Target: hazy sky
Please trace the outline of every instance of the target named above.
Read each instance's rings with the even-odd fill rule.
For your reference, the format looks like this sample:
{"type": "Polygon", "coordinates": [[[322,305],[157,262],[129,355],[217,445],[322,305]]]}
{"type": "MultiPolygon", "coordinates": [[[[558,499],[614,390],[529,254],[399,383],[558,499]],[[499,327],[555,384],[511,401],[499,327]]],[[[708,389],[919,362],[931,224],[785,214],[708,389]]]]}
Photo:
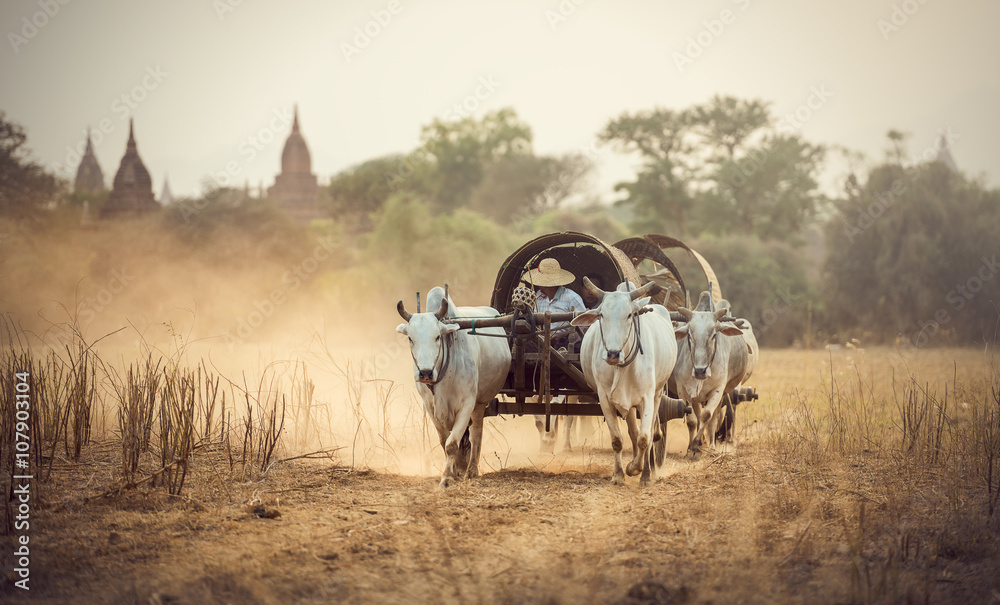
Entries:
{"type": "MultiPolygon", "coordinates": [[[[139,150],[159,194],[166,173],[175,194],[195,194],[209,175],[238,184],[272,185],[288,130],[287,111],[298,102],[302,128],[321,182],[346,167],[383,154],[415,149],[421,126],[464,105],[475,115],[510,105],[533,128],[536,153],[564,153],[590,147],[596,132],[619,113],[661,106],[680,109],[720,94],[771,101],[778,117],[798,111],[807,140],[860,150],[871,160],[882,160],[888,128],[911,132],[911,153],[933,146],[940,130],[952,130],[952,152],[960,169],[1000,185],[1000,2],[983,0],[844,0],[829,3],[798,0],[625,1],[591,0],[454,0],[329,2],[242,0],[163,2],[52,0],[4,0],[0,7],[4,46],[0,54],[0,109],[26,127],[35,157],[51,169],[66,162],[68,150],[81,142],[85,128],[106,129],[95,149],[109,186],[124,151],[128,116],[134,116],[139,150]]],[[[613,182],[627,176],[631,160],[599,146],[594,188],[604,199],[611,199],[613,182]]],[[[75,161],[62,175],[75,175],[75,161]]]]}

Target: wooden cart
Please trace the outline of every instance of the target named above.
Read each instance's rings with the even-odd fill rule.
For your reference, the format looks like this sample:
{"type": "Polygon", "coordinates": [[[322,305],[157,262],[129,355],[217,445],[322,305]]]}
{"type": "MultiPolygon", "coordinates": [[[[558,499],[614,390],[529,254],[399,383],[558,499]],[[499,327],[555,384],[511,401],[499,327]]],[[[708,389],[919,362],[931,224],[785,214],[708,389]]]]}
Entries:
{"type": "MultiPolygon", "coordinates": [[[[575,232],[561,232],[541,236],[523,245],[506,259],[498,272],[490,305],[501,313],[499,317],[479,320],[461,319],[453,320],[465,329],[503,326],[511,347],[512,359],[510,371],[498,397],[487,407],[486,416],[531,414],[545,416],[545,430],[550,430],[550,418],[554,415],[603,416],[596,393],[588,384],[582,371],[578,347],[555,348],[551,345],[554,331],[551,325],[572,320],[573,313],[536,313],[514,305],[512,297],[525,271],[536,267],[545,258],[556,258],[562,268],[574,274],[577,279],[566,287],[583,293],[582,277],[598,274],[609,290],[627,279],[637,286],[654,280],[662,287],[652,300],[674,311],[689,300],[687,289],[678,269],[664,251],[675,247],[690,252],[698,260],[709,281],[716,283],[714,293],[721,300],[721,293],[714,272],[706,260],[679,240],[656,234],[625,239],[611,246],[593,235],[575,232]],[[641,276],[637,267],[644,261],[655,270],[641,276]],[[558,395],[568,396],[555,403],[551,400],[558,395]]],[[[657,424],[684,417],[685,405],[675,399],[662,398],[657,424]]],[[[661,439],[657,455],[661,461],[664,444],[661,439]]],[[[726,418],[734,418],[731,407],[726,418]]],[[[724,430],[732,430],[732,419],[724,430]]]]}

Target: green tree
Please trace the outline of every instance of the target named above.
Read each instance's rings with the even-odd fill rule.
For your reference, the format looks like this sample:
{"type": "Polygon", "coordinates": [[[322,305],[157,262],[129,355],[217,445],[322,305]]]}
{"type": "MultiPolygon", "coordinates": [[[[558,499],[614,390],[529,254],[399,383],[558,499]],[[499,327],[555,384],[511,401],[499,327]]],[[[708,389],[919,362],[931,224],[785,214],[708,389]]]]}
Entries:
{"type": "Polygon", "coordinates": [[[772,126],[769,104],[759,100],[741,100],[734,97],[716,95],[706,104],[693,107],[689,113],[689,119],[694,128],[710,146],[723,152],[726,159],[734,162],[738,149],[745,149],[748,139],[763,129],[772,126]]]}
{"type": "Polygon", "coordinates": [[[47,172],[43,167],[32,160],[26,145],[27,137],[22,126],[8,120],[4,112],[0,110],[0,215],[17,219],[38,219],[46,208],[57,202],[62,186],[61,181],[47,172]]]}
{"type": "Polygon", "coordinates": [[[806,142],[796,135],[769,135],[758,145],[738,152],[736,157],[722,157],[711,172],[707,185],[701,189],[697,197],[701,230],[716,233],[736,232],[746,235],[754,234],[764,240],[775,239],[794,241],[794,237],[813,221],[826,199],[818,190],[817,176],[825,156],[824,148],[806,142]]]}
{"type": "Polygon", "coordinates": [[[618,203],[630,206],[634,213],[634,226],[639,230],[652,230],[684,237],[688,234],[687,216],[691,209],[693,200],[690,194],[690,170],[685,163],[689,148],[684,142],[690,131],[691,120],[688,112],[679,112],[664,108],[625,114],[610,121],[598,137],[600,141],[616,145],[621,150],[638,153],[644,162],[635,181],[618,183],[615,190],[626,194],[618,203]]]}
{"type": "MultiPolygon", "coordinates": [[[[871,169],[865,182],[849,188],[844,198],[835,201],[835,212],[827,227],[826,291],[831,323],[847,330],[868,331],[875,339],[888,340],[901,336],[899,343],[921,346],[925,344],[971,344],[994,339],[997,319],[996,301],[1000,298],[1000,267],[993,262],[1000,257],[996,236],[1000,231],[1000,193],[954,172],[939,161],[906,165],[899,162],[903,149],[890,155],[888,162],[871,169]]],[[[901,144],[901,139],[890,137],[892,144],[901,144]]]]}
{"type": "Polygon", "coordinates": [[[636,230],[655,230],[684,237],[689,234],[734,232],[769,239],[791,239],[813,220],[824,199],[818,192],[816,177],[824,157],[825,148],[807,143],[797,136],[777,133],[768,103],[758,100],[743,100],[728,96],[715,96],[704,104],[677,111],[659,108],[634,114],[625,114],[611,121],[600,134],[601,141],[617,143],[624,150],[638,153],[644,161],[634,181],[617,184],[616,189],[626,195],[620,202],[633,208],[636,230]]]}
{"type": "Polygon", "coordinates": [[[419,179],[412,178],[414,171],[414,160],[402,154],[391,154],[363,162],[339,173],[332,178],[329,187],[328,207],[324,209],[337,221],[344,224],[353,230],[367,231],[372,228],[372,215],[382,209],[388,199],[396,192],[405,188],[410,189],[418,186],[419,179]]]}
{"type": "Polygon", "coordinates": [[[450,213],[435,213],[428,202],[412,192],[403,192],[390,197],[383,209],[376,214],[372,232],[363,239],[363,264],[367,268],[365,280],[377,275],[379,288],[389,288],[407,298],[408,306],[413,290],[425,291],[433,286],[449,284],[455,299],[461,304],[486,304],[473,301],[489,301],[496,274],[503,260],[520,243],[509,231],[476,212],[463,208],[450,213]]]}
{"type": "Polygon", "coordinates": [[[483,179],[472,193],[469,207],[501,224],[512,224],[521,219],[528,219],[560,207],[567,199],[581,191],[585,178],[592,168],[591,161],[581,154],[570,154],[559,157],[527,155],[517,155],[502,157],[486,164],[483,179]]]}
{"type": "Polygon", "coordinates": [[[488,164],[504,159],[532,154],[532,133],[530,127],[519,119],[513,109],[505,108],[487,114],[480,120],[470,117],[455,121],[436,119],[422,130],[420,149],[432,158],[434,165],[429,182],[434,199],[442,210],[449,211],[467,204],[473,192],[480,184],[485,176],[488,164]]]}
{"type": "MultiPolygon", "coordinates": [[[[762,241],[756,237],[735,235],[722,238],[705,238],[692,242],[693,247],[708,259],[716,273],[726,299],[732,303],[734,316],[750,320],[760,344],[764,346],[788,346],[797,342],[802,343],[810,329],[811,314],[819,312],[822,307],[817,290],[807,277],[806,262],[798,251],[786,243],[774,241],[762,241]]],[[[670,255],[680,267],[693,302],[697,301],[700,291],[707,288],[704,276],[694,263],[680,252],[670,255]]]]}
{"type": "Polygon", "coordinates": [[[207,182],[205,190],[198,198],[183,198],[164,208],[157,218],[166,231],[188,246],[198,248],[200,256],[214,263],[235,266],[251,266],[263,260],[291,261],[303,258],[310,250],[305,228],[293,221],[266,198],[251,197],[243,189],[222,187],[207,182]]]}

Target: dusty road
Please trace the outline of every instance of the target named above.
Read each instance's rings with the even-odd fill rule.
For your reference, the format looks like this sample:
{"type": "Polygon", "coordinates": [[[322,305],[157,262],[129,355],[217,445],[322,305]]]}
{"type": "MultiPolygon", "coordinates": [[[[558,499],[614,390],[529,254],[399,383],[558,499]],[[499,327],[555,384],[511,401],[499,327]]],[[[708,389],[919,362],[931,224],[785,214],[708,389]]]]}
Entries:
{"type": "MultiPolygon", "coordinates": [[[[236,604],[349,603],[989,603],[1000,591],[997,519],[986,516],[981,483],[962,469],[914,465],[890,448],[833,451],[802,414],[812,395],[794,394],[804,372],[826,365],[839,373],[832,361],[786,354],[770,367],[789,373],[762,378],[762,400],[743,410],[737,445],[692,461],[680,455],[683,427],[672,421],[669,454],[657,484],[643,491],[632,476],[624,486],[610,486],[612,453],[599,439],[568,452],[505,458],[484,449],[484,476],[441,491],[432,470],[411,475],[349,470],[344,462],[289,462],[278,465],[257,481],[235,481],[223,452],[198,453],[181,497],[168,497],[162,488],[134,490],[112,498],[94,497],[113,483],[116,452],[113,442],[88,447],[80,464],[61,461],[32,524],[32,603],[236,604]],[[262,519],[253,508],[281,516],[262,519]]],[[[501,420],[488,421],[522,437],[525,443],[538,443],[528,418],[520,426],[501,420]]],[[[6,579],[0,592],[3,602],[26,601],[6,579]]],[[[6,570],[12,548],[8,537],[2,547],[6,570]]]]}
{"type": "MultiPolygon", "coordinates": [[[[551,461],[552,470],[503,470],[442,492],[436,479],[352,472],[314,465],[288,465],[256,484],[200,484],[184,499],[171,499],[155,493],[84,503],[74,497],[38,517],[40,551],[34,565],[34,603],[499,603],[664,602],[837,603],[866,594],[867,586],[852,585],[852,567],[872,561],[868,583],[879,586],[878,545],[862,545],[860,554],[848,531],[857,524],[858,496],[851,469],[829,469],[827,484],[808,488],[751,444],[735,453],[696,461],[668,459],[665,476],[652,489],[641,491],[633,478],[624,488],[609,485],[610,464],[583,470],[551,461]],[[257,518],[245,502],[259,502],[280,518],[257,518]]],[[[920,602],[976,602],[1000,568],[995,561],[936,557],[894,570],[898,596],[920,602]]]]}

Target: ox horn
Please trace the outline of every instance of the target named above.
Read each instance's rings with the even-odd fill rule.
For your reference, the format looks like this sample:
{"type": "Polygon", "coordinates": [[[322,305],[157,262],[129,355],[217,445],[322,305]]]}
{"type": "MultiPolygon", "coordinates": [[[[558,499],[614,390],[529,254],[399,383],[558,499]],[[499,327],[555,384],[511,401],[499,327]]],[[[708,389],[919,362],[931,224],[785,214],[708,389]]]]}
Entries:
{"type": "Polygon", "coordinates": [[[630,292],[630,300],[634,301],[645,296],[649,295],[658,285],[654,282],[650,281],[642,286],[630,292]]]}
{"type": "Polygon", "coordinates": [[[441,306],[435,314],[435,316],[438,320],[442,320],[446,317],[448,310],[448,298],[443,298],[441,306]]]}
{"type": "Polygon", "coordinates": [[[678,307],[677,311],[684,319],[684,321],[690,321],[693,316],[693,312],[689,309],[685,307],[678,307]]]}
{"type": "Polygon", "coordinates": [[[714,313],[716,311],[715,306],[714,300],[713,289],[714,283],[710,281],[709,284],[709,310],[714,313]]]}
{"type": "Polygon", "coordinates": [[[407,322],[409,322],[412,316],[412,314],[405,310],[404,304],[402,300],[400,300],[397,305],[397,310],[401,317],[407,322]]]}
{"type": "Polygon", "coordinates": [[[595,285],[588,277],[584,276],[582,282],[584,286],[593,294],[598,297],[603,298],[606,292],[595,285]]]}

